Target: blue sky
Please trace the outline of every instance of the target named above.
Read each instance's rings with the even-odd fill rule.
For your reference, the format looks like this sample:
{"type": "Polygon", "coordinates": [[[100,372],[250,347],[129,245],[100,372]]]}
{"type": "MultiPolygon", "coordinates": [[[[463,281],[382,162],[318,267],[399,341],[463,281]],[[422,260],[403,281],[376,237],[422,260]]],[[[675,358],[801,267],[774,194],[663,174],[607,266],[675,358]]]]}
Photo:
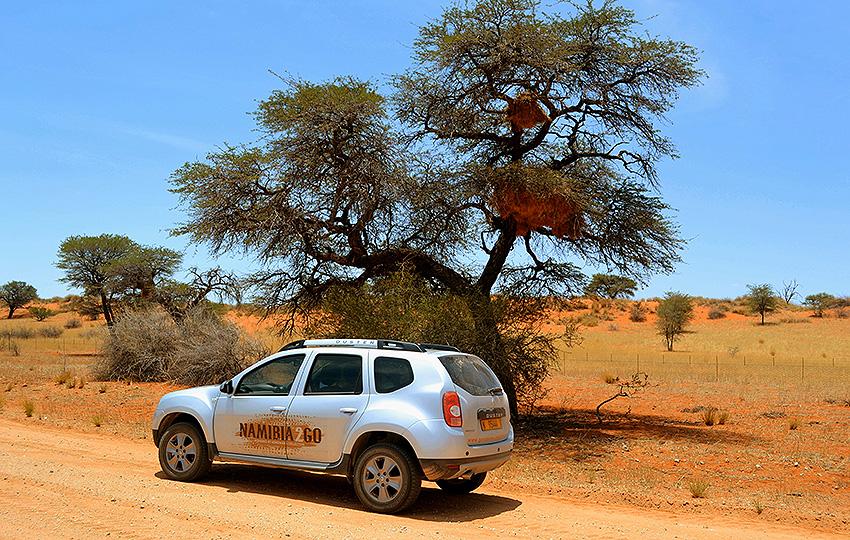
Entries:
{"type": "MultiPolygon", "coordinates": [[[[206,253],[167,233],[182,217],[176,197],[167,191],[169,174],[186,162],[202,158],[219,144],[249,142],[256,137],[251,111],[280,84],[270,70],[318,82],[349,74],[379,82],[409,66],[410,47],[420,25],[439,16],[447,1],[318,1],[78,2],[4,2],[0,36],[0,284],[17,279],[34,285],[42,298],[68,294],[54,265],[60,241],[72,235],[124,234],[142,244],[162,245],[186,252],[186,264],[248,270],[251,262],[240,258],[212,260],[206,253]]],[[[798,281],[803,296],[821,291],[850,296],[848,139],[844,132],[850,120],[850,42],[846,36],[850,2],[622,0],[621,4],[635,11],[650,34],[682,40],[702,51],[700,66],[710,74],[702,87],[683,92],[663,131],[675,141],[681,158],[660,163],[661,196],[676,210],[683,237],[691,239],[675,275],[654,277],[638,297],[660,296],[669,289],[714,298],[743,296],[747,284],[798,281]]]]}

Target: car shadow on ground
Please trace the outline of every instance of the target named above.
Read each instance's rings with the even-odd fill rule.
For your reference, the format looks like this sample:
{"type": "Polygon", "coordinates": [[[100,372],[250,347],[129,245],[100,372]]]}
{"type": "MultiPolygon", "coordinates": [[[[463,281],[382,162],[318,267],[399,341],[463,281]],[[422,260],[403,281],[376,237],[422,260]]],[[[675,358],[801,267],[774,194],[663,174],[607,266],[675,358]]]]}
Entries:
{"type": "MultiPolygon", "coordinates": [[[[243,492],[267,495],[311,503],[366,512],[346,478],[342,476],[228,463],[215,463],[208,474],[197,483],[226,488],[229,494],[243,492]]],[[[440,489],[433,483],[425,481],[415,504],[401,515],[425,521],[444,522],[464,522],[496,516],[513,510],[522,505],[521,501],[502,496],[474,492],[466,495],[450,495],[440,489]]],[[[165,480],[163,472],[157,472],[156,476],[165,480]]]]}

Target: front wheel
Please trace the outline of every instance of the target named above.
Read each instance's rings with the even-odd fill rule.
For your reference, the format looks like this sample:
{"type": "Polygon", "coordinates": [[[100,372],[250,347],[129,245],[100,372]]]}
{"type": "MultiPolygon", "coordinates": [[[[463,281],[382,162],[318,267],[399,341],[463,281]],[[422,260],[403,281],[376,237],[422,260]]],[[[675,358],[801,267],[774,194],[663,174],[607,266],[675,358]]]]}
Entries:
{"type": "Polygon", "coordinates": [[[452,494],[467,494],[473,491],[482,485],[486,477],[486,472],[474,474],[469,478],[465,479],[437,480],[436,483],[442,490],[452,494]]]}
{"type": "Polygon", "coordinates": [[[354,489],[360,501],[368,510],[383,513],[398,513],[409,507],[418,497],[421,487],[422,474],[418,466],[408,452],[394,444],[380,443],[367,448],[356,460],[353,477],[354,489]]]}
{"type": "Polygon", "coordinates": [[[165,432],[159,442],[159,459],[162,470],[171,479],[182,481],[193,481],[207,473],[211,466],[212,462],[210,458],[205,438],[198,428],[188,423],[178,423],[169,427],[165,432]]]}

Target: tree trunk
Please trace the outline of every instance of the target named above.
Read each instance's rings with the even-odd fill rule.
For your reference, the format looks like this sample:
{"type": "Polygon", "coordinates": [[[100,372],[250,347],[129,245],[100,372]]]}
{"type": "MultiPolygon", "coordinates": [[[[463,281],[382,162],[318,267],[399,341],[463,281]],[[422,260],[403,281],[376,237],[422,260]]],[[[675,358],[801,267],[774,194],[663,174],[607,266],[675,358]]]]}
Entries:
{"type": "Polygon", "coordinates": [[[11,307],[9,309],[9,313],[7,319],[12,319],[15,308],[11,307]]]}
{"type": "Polygon", "coordinates": [[[105,293],[101,293],[102,312],[103,311],[107,326],[112,327],[114,324],[114,314],[112,310],[111,304],[106,294],[105,293]]]}
{"type": "Polygon", "coordinates": [[[472,293],[468,298],[467,302],[475,324],[476,353],[480,355],[493,370],[498,378],[509,401],[512,417],[518,417],[517,394],[514,373],[499,331],[490,296],[478,293],[472,293]]]}

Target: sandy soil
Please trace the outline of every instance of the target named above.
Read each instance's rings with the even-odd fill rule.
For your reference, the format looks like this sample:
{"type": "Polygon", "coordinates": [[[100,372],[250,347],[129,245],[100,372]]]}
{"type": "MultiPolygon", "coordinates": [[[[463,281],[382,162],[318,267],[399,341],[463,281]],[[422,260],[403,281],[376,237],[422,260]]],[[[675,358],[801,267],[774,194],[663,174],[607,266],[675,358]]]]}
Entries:
{"type": "Polygon", "coordinates": [[[128,538],[460,538],[545,538],[752,539],[847,538],[846,534],[819,532],[758,520],[706,515],[678,515],[670,512],[594,503],[555,496],[540,496],[487,481],[478,494],[448,498],[428,483],[413,511],[401,516],[384,516],[364,512],[344,478],[217,463],[208,477],[200,483],[188,484],[166,480],[160,472],[151,440],[130,439],[114,434],[84,432],[41,423],[36,419],[0,420],[0,523],[0,538],[53,538],[57,539],[128,538]]]}

